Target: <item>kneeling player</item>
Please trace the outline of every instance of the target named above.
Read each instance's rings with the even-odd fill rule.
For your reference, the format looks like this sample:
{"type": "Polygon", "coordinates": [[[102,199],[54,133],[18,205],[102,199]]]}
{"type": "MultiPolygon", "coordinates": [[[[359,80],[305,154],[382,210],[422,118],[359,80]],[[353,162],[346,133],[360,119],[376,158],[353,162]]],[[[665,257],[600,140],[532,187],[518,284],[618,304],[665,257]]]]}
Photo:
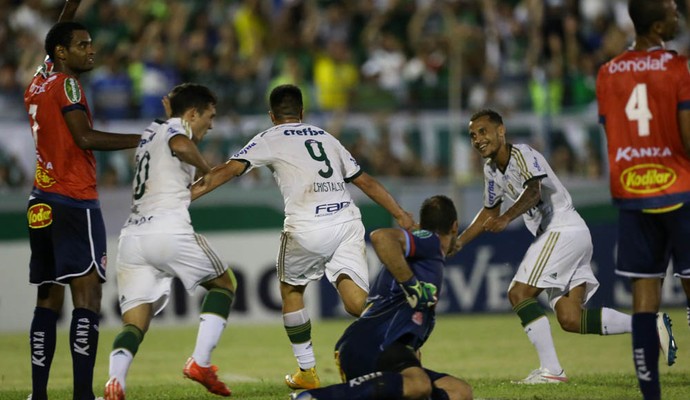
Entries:
{"type": "Polygon", "coordinates": [[[424,368],[418,356],[420,348],[432,332],[435,322],[435,304],[437,300],[437,291],[441,289],[446,256],[453,248],[458,229],[457,213],[453,202],[445,196],[433,196],[423,203],[420,213],[420,230],[410,232],[399,229],[380,229],[372,232],[371,239],[374,249],[385,268],[381,270],[370,292],[365,310],[361,317],[348,327],[336,345],[336,356],[344,383],[292,394],[291,400],[387,399],[433,399],[472,400],[472,390],[469,384],[458,378],[424,368]]]}

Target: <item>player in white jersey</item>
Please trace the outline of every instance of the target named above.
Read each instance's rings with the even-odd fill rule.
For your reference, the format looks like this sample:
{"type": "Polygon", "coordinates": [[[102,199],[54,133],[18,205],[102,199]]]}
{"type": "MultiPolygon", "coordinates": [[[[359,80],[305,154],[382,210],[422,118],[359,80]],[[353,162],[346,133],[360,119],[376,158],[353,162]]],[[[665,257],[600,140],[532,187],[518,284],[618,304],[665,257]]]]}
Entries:
{"type": "Polygon", "coordinates": [[[234,276],[203,236],[194,232],[188,210],[191,199],[190,189],[197,169],[200,173],[208,173],[211,169],[197,148],[197,144],[211,127],[215,113],[216,97],[206,86],[186,83],[175,87],[168,96],[171,118],[166,121],[156,121],[145,130],[135,155],[136,169],[133,184],[133,199],[131,212],[121,232],[116,265],[119,297],[124,329],[115,338],[110,356],[109,379],[105,386],[105,400],[124,400],[126,375],[154,315],[158,314],[168,302],[173,278],[178,277],[190,294],[200,285],[208,290],[202,305],[199,329],[195,349],[184,366],[183,375],[204,385],[211,392],[225,397],[231,394],[229,388],[217,378],[215,365],[211,365],[211,352],[215,348],[226,325],[236,288],[234,276]]]}
{"type": "Polygon", "coordinates": [[[319,127],[302,123],[303,115],[302,92],[295,85],[282,85],[273,89],[270,95],[270,114],[274,127],[256,135],[246,146],[223,165],[216,167],[192,187],[193,199],[256,167],[265,166],[271,169],[284,199],[285,220],[277,262],[277,274],[280,281],[284,325],[299,366],[299,371],[285,377],[286,384],[293,389],[311,389],[320,386],[311,339],[311,323],[304,305],[303,294],[308,283],[320,279],[324,274],[337,290],[348,313],[354,316],[360,315],[368,293],[369,281],[365,253],[364,230],[359,210],[353,202],[346,184],[351,182],[388,211],[404,229],[410,229],[414,224],[412,216],[401,207],[379,182],[361,170],[356,161],[337,139],[319,127]]]}
{"type": "Polygon", "coordinates": [[[541,154],[525,144],[512,145],[506,142],[504,124],[501,116],[493,110],[481,110],[470,117],[469,130],[472,145],[487,161],[484,168],[485,183],[484,206],[471,223],[459,236],[456,246],[457,251],[485,231],[502,232],[512,220],[522,215],[528,229],[535,235],[535,239],[528,249],[508,289],[508,297],[539,357],[540,366],[518,383],[530,384],[567,382],[567,377],[559,362],[551,334],[549,322],[542,307],[537,303],[537,296],[544,290],[562,329],[573,333],[606,335],[632,332],[631,316],[609,308],[587,308],[583,307],[598,288],[599,284],[592,271],[590,264],[593,251],[590,232],[584,221],[573,207],[570,195],[541,154]],[[501,214],[502,202],[506,198],[514,203],[501,214]]]}

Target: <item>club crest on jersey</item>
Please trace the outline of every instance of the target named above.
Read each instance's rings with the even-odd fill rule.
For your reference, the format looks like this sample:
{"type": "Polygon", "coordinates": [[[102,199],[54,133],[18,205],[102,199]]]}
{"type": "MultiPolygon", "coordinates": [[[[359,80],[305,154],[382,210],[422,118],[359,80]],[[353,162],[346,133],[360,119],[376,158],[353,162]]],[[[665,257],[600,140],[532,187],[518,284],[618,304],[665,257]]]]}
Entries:
{"type": "Polygon", "coordinates": [[[41,188],[48,188],[54,185],[57,182],[49,174],[47,170],[42,167],[42,166],[37,164],[35,174],[35,180],[37,185],[41,188]]]}
{"type": "Polygon", "coordinates": [[[415,236],[422,239],[428,238],[432,236],[432,232],[431,232],[427,230],[420,229],[413,232],[411,233],[415,236]]]}
{"type": "Polygon", "coordinates": [[[39,203],[34,205],[29,208],[27,212],[27,216],[28,224],[31,229],[37,229],[46,227],[52,224],[53,219],[52,212],[52,208],[47,204],[43,203],[39,203]]]}
{"type": "Polygon", "coordinates": [[[620,174],[620,179],[623,189],[631,193],[642,194],[649,194],[663,191],[672,185],[677,180],[677,173],[672,169],[663,165],[657,164],[640,164],[626,169],[620,174]]]}
{"type": "Polygon", "coordinates": [[[65,79],[64,84],[64,89],[66,97],[73,103],[77,103],[81,101],[82,95],[81,90],[77,81],[75,78],[70,77],[70,78],[65,79]]]}

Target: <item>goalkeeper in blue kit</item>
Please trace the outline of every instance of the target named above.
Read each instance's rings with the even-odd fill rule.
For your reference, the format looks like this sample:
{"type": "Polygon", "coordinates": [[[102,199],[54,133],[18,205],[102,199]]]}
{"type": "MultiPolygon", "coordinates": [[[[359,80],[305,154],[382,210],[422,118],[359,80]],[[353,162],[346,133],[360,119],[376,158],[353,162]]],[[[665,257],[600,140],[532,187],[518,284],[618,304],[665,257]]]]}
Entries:
{"type": "Polygon", "coordinates": [[[420,211],[420,229],[413,232],[392,228],[380,229],[371,233],[372,245],[384,267],[378,275],[369,294],[365,309],[360,318],[350,325],[336,344],[336,357],[344,383],[291,394],[292,400],[415,399],[433,399],[472,400],[472,390],[469,384],[458,378],[422,367],[419,357],[419,350],[432,332],[435,322],[435,305],[442,286],[446,255],[452,251],[458,230],[457,212],[451,199],[438,195],[425,200],[420,211]]]}

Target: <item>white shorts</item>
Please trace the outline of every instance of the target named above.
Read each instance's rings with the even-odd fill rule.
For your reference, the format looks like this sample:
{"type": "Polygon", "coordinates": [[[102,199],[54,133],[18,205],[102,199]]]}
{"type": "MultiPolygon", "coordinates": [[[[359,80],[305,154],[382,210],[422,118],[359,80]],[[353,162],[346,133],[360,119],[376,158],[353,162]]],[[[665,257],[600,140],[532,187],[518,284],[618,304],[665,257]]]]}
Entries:
{"type": "Polygon", "coordinates": [[[160,233],[154,234],[120,236],[116,266],[119,298],[122,313],[138,305],[152,303],[154,314],[158,314],[168,303],[173,276],[179,278],[190,295],[198,285],[222,275],[228,268],[201,234],[170,234],[160,233]]]}
{"type": "Polygon", "coordinates": [[[538,236],[528,249],[511,283],[510,288],[517,282],[545,289],[552,310],[558,300],[572,289],[584,283],[586,283],[584,304],[590,299],[599,287],[599,283],[594,275],[590,265],[593,249],[590,233],[588,229],[579,229],[575,230],[548,230],[538,236]]]}
{"type": "Polygon", "coordinates": [[[366,247],[364,239],[365,232],[364,227],[360,220],[354,220],[345,223],[308,232],[281,232],[281,245],[277,260],[277,274],[280,281],[297,286],[307,285],[309,282],[319,280],[325,273],[327,278],[334,286],[339,275],[344,274],[348,276],[360,287],[368,293],[369,285],[368,267],[366,259],[366,247]]]}

